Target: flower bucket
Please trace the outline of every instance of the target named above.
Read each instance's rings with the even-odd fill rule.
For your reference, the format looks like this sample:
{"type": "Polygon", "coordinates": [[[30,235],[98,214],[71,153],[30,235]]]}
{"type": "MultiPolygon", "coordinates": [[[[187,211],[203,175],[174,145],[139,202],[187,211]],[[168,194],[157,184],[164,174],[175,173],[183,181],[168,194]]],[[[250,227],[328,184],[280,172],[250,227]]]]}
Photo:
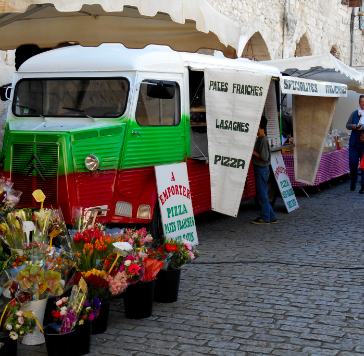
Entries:
{"type": "Polygon", "coordinates": [[[0,355],[12,356],[16,356],[17,354],[17,340],[12,340],[9,335],[11,334],[7,331],[5,332],[0,332],[0,355]]]}
{"type": "Polygon", "coordinates": [[[134,284],[129,286],[124,293],[124,300],[125,314],[127,318],[134,319],[140,319],[149,317],[152,315],[153,303],[154,288],[155,284],[155,279],[148,281],[138,282],[134,284]]]}
{"type": "Polygon", "coordinates": [[[52,314],[51,313],[52,310],[55,310],[56,306],[55,304],[56,300],[57,297],[48,297],[48,299],[45,310],[43,322],[43,325],[46,326],[54,322],[54,318],[52,314]]]}
{"type": "Polygon", "coordinates": [[[104,333],[107,329],[108,320],[110,303],[109,300],[101,300],[100,311],[100,312],[99,316],[94,319],[92,323],[93,323],[92,328],[92,335],[104,333]]]}
{"type": "Polygon", "coordinates": [[[71,340],[71,335],[74,333],[75,329],[68,333],[62,334],[55,333],[54,329],[45,326],[44,330],[44,334],[46,345],[48,356],[70,356],[71,340]]]}
{"type": "Polygon", "coordinates": [[[79,356],[87,354],[90,352],[91,340],[92,326],[93,322],[88,321],[81,325],[76,325],[75,331],[71,336],[71,344],[69,354],[69,356],[79,356]]]}
{"type": "MultiPolygon", "coordinates": [[[[33,313],[37,319],[40,325],[43,327],[43,321],[48,298],[37,301],[31,301],[23,304],[20,310],[27,311],[33,311],[33,313]]],[[[45,339],[43,334],[40,330],[38,324],[33,332],[34,333],[30,333],[23,337],[22,344],[31,345],[38,345],[44,343],[45,339]]]]}
{"type": "Polygon", "coordinates": [[[172,303],[177,301],[178,299],[179,285],[180,283],[181,269],[176,269],[172,270],[160,270],[156,278],[154,294],[154,301],[161,303],[172,303]]]}

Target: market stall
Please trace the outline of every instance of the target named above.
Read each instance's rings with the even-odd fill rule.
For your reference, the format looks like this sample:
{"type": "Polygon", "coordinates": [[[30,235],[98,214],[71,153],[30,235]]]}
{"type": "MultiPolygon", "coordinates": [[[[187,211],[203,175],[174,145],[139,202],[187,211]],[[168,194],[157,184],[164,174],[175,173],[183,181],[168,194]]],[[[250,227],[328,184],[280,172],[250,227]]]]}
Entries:
{"type": "MultiPolygon", "coordinates": [[[[286,83],[286,87],[282,86],[282,102],[285,96],[289,96],[291,100],[295,143],[294,154],[283,158],[295,173],[292,182],[292,186],[311,185],[316,185],[320,182],[326,181],[339,174],[344,174],[348,172],[347,156],[346,149],[336,153],[330,152],[324,152],[328,145],[327,141],[337,139],[342,140],[340,133],[330,131],[333,114],[335,110],[338,97],[346,97],[348,91],[344,87],[358,91],[362,90],[363,77],[361,73],[346,65],[330,54],[322,55],[290,58],[286,59],[268,61],[264,63],[276,66],[281,72],[286,83]],[[309,89],[309,83],[305,86],[304,82],[310,79],[319,80],[319,84],[324,86],[321,94],[309,89]],[[334,161],[330,157],[338,158],[335,165],[326,163],[334,161]],[[334,167],[336,173],[331,172],[334,167]],[[296,117],[299,111],[300,118],[296,117]],[[320,82],[325,80],[327,83],[320,82]]],[[[341,148],[346,146],[341,144],[341,148]]]]}

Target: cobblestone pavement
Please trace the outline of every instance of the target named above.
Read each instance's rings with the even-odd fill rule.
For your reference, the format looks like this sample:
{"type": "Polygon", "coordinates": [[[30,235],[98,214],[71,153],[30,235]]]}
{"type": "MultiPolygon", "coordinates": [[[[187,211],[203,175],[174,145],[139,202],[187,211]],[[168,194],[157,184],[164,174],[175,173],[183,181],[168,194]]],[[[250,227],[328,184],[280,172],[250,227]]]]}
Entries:
{"type": "MultiPolygon", "coordinates": [[[[340,184],[333,182],[331,187],[324,185],[321,193],[311,188],[310,199],[299,193],[298,200],[300,209],[287,215],[281,198],[277,200],[275,209],[279,223],[275,225],[259,226],[250,224],[250,220],[258,216],[258,212],[250,200],[242,204],[238,219],[211,212],[196,217],[197,230],[199,235],[201,259],[183,270],[178,303],[169,304],[155,304],[152,317],[141,320],[125,319],[122,299],[114,300],[107,333],[92,337],[92,355],[165,355],[178,356],[219,355],[268,355],[289,356],[320,355],[339,356],[364,355],[364,342],[363,283],[364,267],[362,213],[364,205],[364,196],[349,190],[349,181],[340,184]]],[[[44,345],[40,347],[19,346],[18,356],[42,355],[46,353],[44,345]]]]}

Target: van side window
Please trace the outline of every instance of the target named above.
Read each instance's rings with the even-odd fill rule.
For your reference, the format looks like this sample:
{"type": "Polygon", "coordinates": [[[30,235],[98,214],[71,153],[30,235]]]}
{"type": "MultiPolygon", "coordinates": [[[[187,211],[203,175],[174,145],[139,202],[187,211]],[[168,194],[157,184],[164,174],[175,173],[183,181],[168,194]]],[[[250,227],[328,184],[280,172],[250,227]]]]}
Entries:
{"type": "Polygon", "coordinates": [[[175,126],[179,125],[181,119],[180,108],[180,91],[178,83],[168,81],[146,80],[141,83],[139,93],[136,111],[136,117],[137,123],[141,126],[175,126]]]}

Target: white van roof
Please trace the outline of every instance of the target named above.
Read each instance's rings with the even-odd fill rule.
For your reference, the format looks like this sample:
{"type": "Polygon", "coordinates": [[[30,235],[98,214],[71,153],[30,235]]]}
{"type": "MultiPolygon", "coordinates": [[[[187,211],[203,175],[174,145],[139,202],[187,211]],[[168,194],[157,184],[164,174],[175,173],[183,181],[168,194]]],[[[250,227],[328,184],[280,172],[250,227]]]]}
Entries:
{"type": "Polygon", "coordinates": [[[264,73],[274,76],[280,76],[279,70],[275,67],[261,64],[245,59],[231,59],[194,53],[175,52],[167,46],[149,45],[142,49],[129,49],[121,44],[103,44],[97,47],[69,46],[41,53],[25,61],[19,68],[18,73],[38,73],[107,72],[130,71],[165,72],[176,73],[183,73],[184,67],[187,66],[194,70],[203,70],[206,68],[224,68],[245,70],[264,73]]]}

